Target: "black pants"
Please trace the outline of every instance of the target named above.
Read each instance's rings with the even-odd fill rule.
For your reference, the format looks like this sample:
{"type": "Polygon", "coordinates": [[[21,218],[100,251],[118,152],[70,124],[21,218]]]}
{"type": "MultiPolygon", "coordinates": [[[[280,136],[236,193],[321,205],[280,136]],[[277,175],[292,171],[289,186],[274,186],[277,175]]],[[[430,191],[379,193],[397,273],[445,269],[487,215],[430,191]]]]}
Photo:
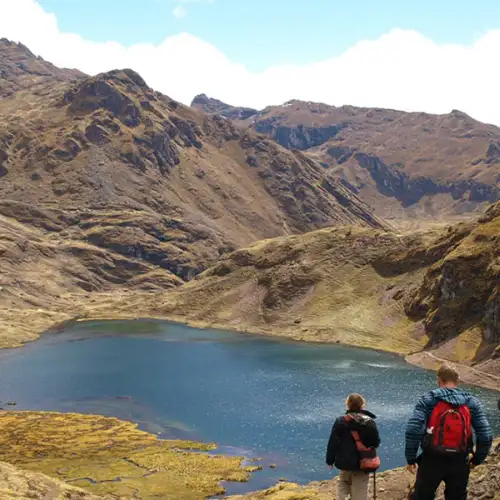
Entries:
{"type": "Polygon", "coordinates": [[[469,465],[465,458],[453,458],[430,455],[427,454],[422,457],[418,468],[414,500],[434,500],[436,491],[442,481],[445,483],[445,500],[467,500],[467,489],[469,477],[469,465]]]}

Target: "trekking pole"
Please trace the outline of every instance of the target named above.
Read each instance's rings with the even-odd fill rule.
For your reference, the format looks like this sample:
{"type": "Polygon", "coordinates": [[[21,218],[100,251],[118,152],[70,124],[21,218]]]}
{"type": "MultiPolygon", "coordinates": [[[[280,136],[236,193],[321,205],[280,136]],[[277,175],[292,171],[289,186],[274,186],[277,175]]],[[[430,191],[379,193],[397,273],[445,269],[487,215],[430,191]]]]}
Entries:
{"type": "Polygon", "coordinates": [[[374,472],[373,477],[373,496],[374,500],[376,500],[377,496],[376,481],[376,472],[374,472]]]}

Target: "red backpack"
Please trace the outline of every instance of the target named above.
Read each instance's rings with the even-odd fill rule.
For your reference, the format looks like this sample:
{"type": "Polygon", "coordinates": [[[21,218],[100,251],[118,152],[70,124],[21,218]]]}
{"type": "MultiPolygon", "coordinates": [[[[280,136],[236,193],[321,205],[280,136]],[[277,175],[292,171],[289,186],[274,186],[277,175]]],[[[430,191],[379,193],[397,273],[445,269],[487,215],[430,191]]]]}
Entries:
{"type": "Polygon", "coordinates": [[[469,409],[467,405],[455,406],[444,401],[439,401],[435,407],[428,421],[424,443],[424,449],[443,455],[454,456],[461,454],[466,454],[471,450],[472,436],[471,417],[469,409]]]}
{"type": "Polygon", "coordinates": [[[372,447],[366,447],[361,440],[358,432],[354,430],[350,430],[351,434],[355,442],[356,446],[360,459],[360,470],[368,473],[375,472],[379,468],[381,464],[380,459],[377,455],[376,449],[372,447]]]}
{"type": "MultiPolygon", "coordinates": [[[[380,467],[381,463],[380,459],[377,455],[376,449],[372,447],[366,447],[363,443],[357,430],[350,430],[351,436],[353,437],[360,460],[360,470],[368,473],[377,471],[376,470],[380,467]]],[[[343,418],[348,422],[352,421],[353,419],[351,415],[347,415],[343,418]]]]}

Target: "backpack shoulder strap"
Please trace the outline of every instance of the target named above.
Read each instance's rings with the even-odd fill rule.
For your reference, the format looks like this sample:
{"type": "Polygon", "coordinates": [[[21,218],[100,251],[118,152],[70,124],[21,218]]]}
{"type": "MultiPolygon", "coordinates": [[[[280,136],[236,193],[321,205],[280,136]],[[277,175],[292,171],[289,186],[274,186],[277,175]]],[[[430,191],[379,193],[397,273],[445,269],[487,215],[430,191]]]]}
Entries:
{"type": "Polygon", "coordinates": [[[359,441],[360,440],[360,436],[358,431],[356,430],[350,430],[351,435],[352,435],[355,440],[355,441],[359,441]]]}

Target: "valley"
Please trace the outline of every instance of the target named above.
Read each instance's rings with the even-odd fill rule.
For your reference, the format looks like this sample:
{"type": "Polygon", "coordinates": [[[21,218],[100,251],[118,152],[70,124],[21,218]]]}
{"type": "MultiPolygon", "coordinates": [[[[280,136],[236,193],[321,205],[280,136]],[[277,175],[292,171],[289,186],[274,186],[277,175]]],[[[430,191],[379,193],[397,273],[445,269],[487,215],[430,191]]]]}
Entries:
{"type": "MultiPolygon", "coordinates": [[[[465,382],[496,391],[500,386],[500,128],[475,121],[460,110],[441,115],[294,101],[260,110],[234,107],[200,94],[190,108],[152,89],[135,70],[121,69],[90,76],[77,70],[56,68],[22,44],[0,39],[0,348],[24,348],[4,351],[7,359],[94,320],[134,320],[144,318],[173,321],[193,327],[254,334],[267,346],[268,337],[302,343],[305,349],[336,353],[353,346],[402,357],[411,364],[433,370],[443,359],[456,363],[465,382]]],[[[246,481],[254,468],[241,467],[242,457],[207,457],[202,441],[159,440],[124,422],[74,414],[26,413],[9,408],[0,414],[3,425],[27,434],[26,425],[38,425],[30,444],[43,440],[54,426],[80,450],[73,456],[62,442],[37,451],[49,461],[43,467],[13,432],[4,434],[5,460],[31,473],[0,462],[0,492],[45,498],[158,498],[166,481],[177,498],[202,498],[224,492],[220,481],[246,481]],[[94,469],[88,458],[98,457],[103,470],[94,469]],[[94,440],[86,437],[99,428],[94,440]]],[[[334,483],[307,476],[250,495],[243,485],[244,499],[331,499],[334,483]]],[[[473,491],[490,499],[498,487],[498,448],[487,464],[473,473],[473,491]]],[[[407,488],[408,478],[402,470],[384,472],[380,487],[395,500],[407,488]]],[[[28,397],[24,410],[51,410],[44,402],[39,409],[28,397]]],[[[75,339],[75,361],[84,343],[75,339]]],[[[417,370],[398,359],[405,370],[417,370]]],[[[135,421],[129,414],[114,415],[135,421]]]]}

